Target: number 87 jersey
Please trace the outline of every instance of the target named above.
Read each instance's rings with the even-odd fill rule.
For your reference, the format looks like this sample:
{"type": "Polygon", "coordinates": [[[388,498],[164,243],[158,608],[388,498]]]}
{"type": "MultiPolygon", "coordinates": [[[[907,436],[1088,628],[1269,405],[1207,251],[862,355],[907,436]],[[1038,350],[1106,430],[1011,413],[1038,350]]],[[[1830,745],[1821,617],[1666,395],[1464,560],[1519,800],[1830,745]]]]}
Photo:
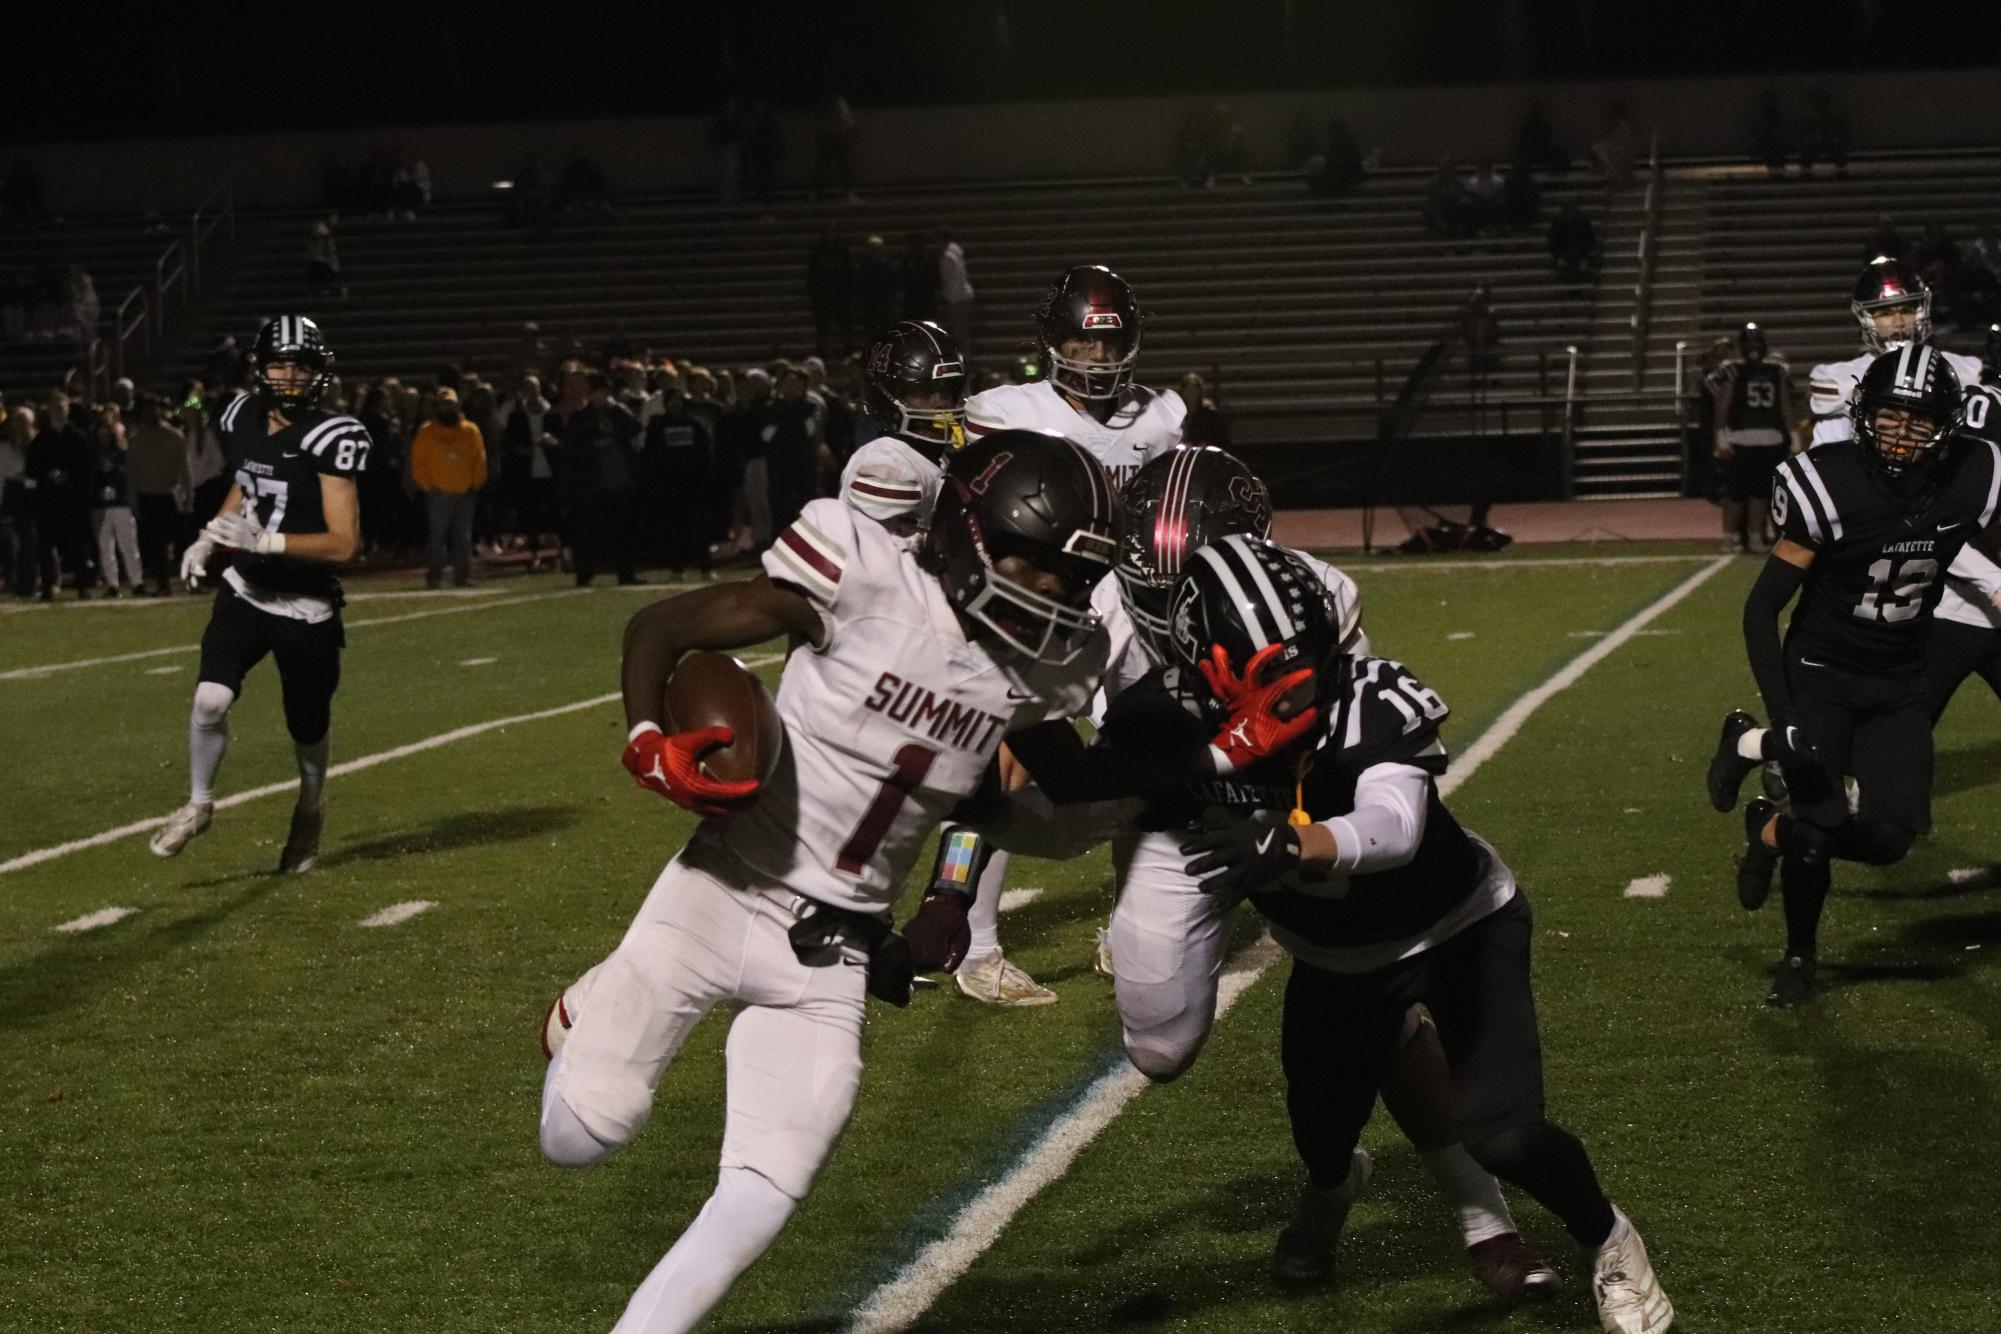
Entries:
{"type": "Polygon", "coordinates": [[[977,789],[1005,734],[1037,722],[1085,714],[1104,673],[1109,641],[1100,629],[1067,666],[1040,663],[968,637],[937,576],[923,570],[887,528],[832,499],[815,499],[762,557],[767,575],[807,596],[823,622],[818,645],[800,645],[788,659],[776,699],[788,742],[779,767],[750,808],[725,820],[705,822],[698,838],[720,840],[739,861],[792,892],[838,907],[878,913],[893,904],[917,858],[929,854],[936,826],[977,789]]]}
{"type": "Polygon", "coordinates": [[[1921,487],[1899,489],[1872,464],[1860,443],[1850,440],[1818,445],[1781,463],[1773,481],[1772,516],[1781,537],[1815,552],[1798,606],[1788,630],[1788,645],[1828,664],[1859,672],[1909,672],[1921,667],[1932,613],[1943,593],[1942,577],[1968,539],[1992,523],[2001,504],[2001,449],[1989,441],[1962,434],[1941,441],[1942,456],[1929,464],[1921,487]]]}

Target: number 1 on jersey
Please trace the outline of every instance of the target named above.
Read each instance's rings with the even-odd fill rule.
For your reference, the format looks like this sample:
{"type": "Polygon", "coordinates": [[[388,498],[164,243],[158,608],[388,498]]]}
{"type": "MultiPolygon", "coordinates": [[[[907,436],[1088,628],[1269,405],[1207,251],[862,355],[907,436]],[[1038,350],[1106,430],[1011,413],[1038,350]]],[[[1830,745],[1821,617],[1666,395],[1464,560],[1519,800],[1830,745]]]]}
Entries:
{"type": "Polygon", "coordinates": [[[884,780],[877,794],[841,849],[836,862],[837,869],[845,874],[859,875],[867,861],[874,855],[908,797],[922,782],[937,757],[937,751],[912,742],[903,746],[894,754],[892,771],[884,780]]]}

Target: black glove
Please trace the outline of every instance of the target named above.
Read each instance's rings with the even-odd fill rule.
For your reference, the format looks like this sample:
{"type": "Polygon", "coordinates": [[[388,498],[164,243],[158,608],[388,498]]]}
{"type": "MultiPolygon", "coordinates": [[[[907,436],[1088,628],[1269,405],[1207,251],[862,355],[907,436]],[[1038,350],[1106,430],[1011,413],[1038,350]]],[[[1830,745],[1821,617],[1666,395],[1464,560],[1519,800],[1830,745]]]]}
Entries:
{"type": "Polygon", "coordinates": [[[1763,748],[1766,760],[1778,765],[1789,790],[1803,800],[1815,800],[1827,793],[1827,777],[1822,770],[1817,749],[1798,725],[1780,725],[1776,723],[1767,732],[1763,748]]]}
{"type": "Polygon", "coordinates": [[[908,940],[914,968],[921,972],[954,970],[964,958],[970,945],[969,909],[972,903],[972,895],[954,891],[934,891],[922,900],[916,913],[900,932],[908,940]]]}
{"type": "Polygon", "coordinates": [[[1199,889],[1205,893],[1235,897],[1254,892],[1300,866],[1301,848],[1298,830],[1289,824],[1271,824],[1232,814],[1218,807],[1206,811],[1202,825],[1180,844],[1181,854],[1191,857],[1187,873],[1199,878],[1199,889]]]}

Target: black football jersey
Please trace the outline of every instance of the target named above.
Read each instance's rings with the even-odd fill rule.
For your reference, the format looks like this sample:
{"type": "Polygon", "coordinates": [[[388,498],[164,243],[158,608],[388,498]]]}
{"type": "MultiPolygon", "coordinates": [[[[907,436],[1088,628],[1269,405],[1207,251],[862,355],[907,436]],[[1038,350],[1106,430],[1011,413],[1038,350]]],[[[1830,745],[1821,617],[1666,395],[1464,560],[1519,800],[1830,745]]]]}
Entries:
{"type": "MultiPolygon", "coordinates": [[[[367,463],[371,441],[366,429],[352,416],[316,410],[274,432],[269,431],[268,412],[260,393],[236,397],[221,413],[216,424],[246,506],[263,528],[290,535],[327,532],[319,479],[324,474],[358,480],[367,463]]],[[[232,566],[250,585],[276,593],[333,598],[340,586],[331,566],[323,562],[239,553],[232,566]]]]}
{"type": "MultiPolygon", "coordinates": [[[[1449,758],[1437,731],[1450,712],[1446,703],[1398,662],[1377,658],[1350,659],[1346,676],[1325,706],[1318,744],[1305,761],[1270,762],[1226,778],[1204,781],[1170,797],[1156,798],[1142,822],[1152,828],[1185,827],[1208,805],[1283,819],[1298,799],[1316,822],[1353,812],[1358,779],[1367,768],[1384,763],[1410,764],[1430,773],[1424,831],[1416,856],[1404,866],[1353,876],[1307,869],[1251,896],[1260,913],[1312,943],[1338,948],[1370,945],[1418,936],[1462,904],[1481,885],[1486,859],[1442,802],[1435,782],[1449,758]]],[[[1106,736],[1118,745],[1122,707],[1162,687],[1161,672],[1120,695],[1106,718],[1106,736]]]]}
{"type": "Polygon", "coordinates": [[[1784,363],[1767,359],[1731,362],[1726,369],[1729,391],[1725,415],[1725,426],[1732,430],[1775,430],[1785,433],[1791,426],[1784,418],[1783,406],[1786,396],[1783,391],[1790,374],[1784,363]]]}
{"type": "Polygon", "coordinates": [[[1991,524],[2001,503],[2001,448],[1986,440],[1962,436],[1936,447],[1948,452],[1934,463],[1929,489],[1914,501],[1900,500],[1864,456],[1862,446],[1852,439],[1819,445],[1782,463],[1774,479],[1772,515],[1780,536],[1816,551],[1786,635],[1811,649],[1811,656],[1856,672],[1906,672],[1921,668],[1932,613],[1942,593],[1944,573],[1969,537],[1991,524]]]}
{"type": "Polygon", "coordinates": [[[1962,437],[2001,443],[2001,386],[1989,383],[1965,385],[1959,433],[1962,437]]]}

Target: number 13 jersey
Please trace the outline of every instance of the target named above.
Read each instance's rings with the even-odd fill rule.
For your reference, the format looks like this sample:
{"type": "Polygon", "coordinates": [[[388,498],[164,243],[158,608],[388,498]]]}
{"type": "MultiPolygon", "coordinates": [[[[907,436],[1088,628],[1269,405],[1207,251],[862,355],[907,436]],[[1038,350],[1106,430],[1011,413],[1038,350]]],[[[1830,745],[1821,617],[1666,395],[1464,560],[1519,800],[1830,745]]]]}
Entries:
{"type": "Polygon", "coordinates": [[[833,499],[815,499],[762,557],[765,572],[810,599],[823,622],[819,645],[798,647],[787,661],[776,700],[788,741],[778,769],[749,809],[727,820],[705,822],[698,839],[719,839],[741,862],[794,892],[837,907],[876,912],[891,906],[938,824],[975,791],[1007,732],[1047,719],[1075,717],[1086,710],[1104,672],[1109,642],[1101,629],[1072,664],[1044,665],[968,639],[935,576],[923,570],[889,530],[833,499]]]}
{"type": "Polygon", "coordinates": [[[1781,536],[1816,552],[1787,636],[1830,664],[1861,672],[1908,672],[1921,668],[1931,617],[1942,593],[1942,577],[1967,539],[1991,523],[2001,503],[2001,449],[1987,441],[1960,435],[1936,445],[1947,453],[1932,464],[1927,489],[1911,501],[1895,496],[1853,440],[1818,445],[1782,463],[1775,477],[1771,512],[1781,536]]]}

